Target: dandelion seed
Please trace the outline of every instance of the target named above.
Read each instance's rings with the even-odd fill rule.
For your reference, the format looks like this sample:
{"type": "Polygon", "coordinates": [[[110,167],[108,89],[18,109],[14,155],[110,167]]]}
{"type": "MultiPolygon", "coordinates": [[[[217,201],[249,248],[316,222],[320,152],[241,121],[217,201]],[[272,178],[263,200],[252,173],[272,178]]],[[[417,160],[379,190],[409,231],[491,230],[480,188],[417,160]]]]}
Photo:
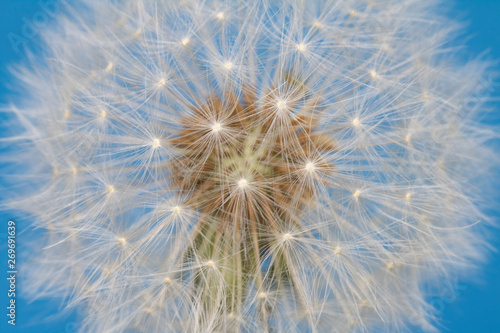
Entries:
{"type": "Polygon", "coordinates": [[[319,29],[323,28],[323,24],[319,21],[314,21],[313,26],[318,29],[319,29]]]}
{"type": "Polygon", "coordinates": [[[336,247],[334,251],[335,256],[336,255],[340,255],[342,253],[342,249],[340,247],[336,247]]]}
{"type": "Polygon", "coordinates": [[[160,88],[165,87],[167,83],[166,79],[161,79],[157,84],[158,87],[160,88]]]}
{"type": "Polygon", "coordinates": [[[109,62],[106,68],[105,67],[105,72],[110,72],[114,70],[115,64],[113,62],[109,62]]]}
{"type": "Polygon", "coordinates": [[[213,268],[215,265],[213,261],[211,260],[209,260],[206,264],[206,266],[210,267],[208,268],[213,268]]]}
{"type": "Polygon", "coordinates": [[[190,38],[186,38],[188,37],[184,38],[181,40],[181,45],[186,46],[190,43],[190,38]]]}
{"type": "Polygon", "coordinates": [[[357,117],[352,120],[352,125],[355,127],[359,127],[361,123],[360,119],[357,117]]]}
{"type": "Polygon", "coordinates": [[[122,246],[126,244],[127,243],[126,238],[122,237],[121,236],[118,240],[119,242],[122,246]]]}
{"type": "Polygon", "coordinates": [[[302,52],[306,51],[307,47],[306,44],[302,43],[298,44],[297,43],[296,47],[298,51],[302,52]]]}
{"type": "Polygon", "coordinates": [[[282,111],[286,111],[288,110],[288,106],[286,101],[281,99],[277,101],[276,106],[279,111],[284,112],[282,111]]]}
{"type": "Polygon", "coordinates": [[[375,70],[371,70],[369,73],[371,78],[377,78],[378,76],[378,74],[375,70]]]}
{"type": "Polygon", "coordinates": [[[232,62],[227,62],[224,64],[224,68],[229,71],[233,69],[234,65],[232,62]]]}
{"type": "Polygon", "coordinates": [[[312,162],[308,162],[307,164],[306,162],[305,169],[309,172],[314,172],[316,169],[316,167],[314,163],[312,162]]]}
{"type": "Polygon", "coordinates": [[[214,123],[212,127],[211,126],[212,131],[216,133],[220,131],[222,129],[222,125],[220,123],[216,122],[217,123],[214,123]]]}
{"type": "Polygon", "coordinates": [[[224,12],[220,12],[216,14],[216,18],[220,20],[224,20],[225,18],[225,14],[224,12]]]}
{"type": "Polygon", "coordinates": [[[169,285],[173,282],[172,281],[170,277],[166,277],[168,278],[165,278],[164,283],[165,281],[165,284],[169,285]]]}
{"type": "Polygon", "coordinates": [[[156,149],[162,146],[161,145],[161,144],[159,139],[155,138],[152,142],[152,144],[151,144],[154,149],[156,149]]]}
{"type": "Polygon", "coordinates": [[[112,186],[108,186],[107,191],[110,195],[111,194],[115,192],[115,190],[114,186],[110,185],[112,186]]]}
{"type": "Polygon", "coordinates": [[[290,233],[289,233],[287,233],[283,235],[283,240],[285,241],[289,241],[294,238],[293,237],[290,233]]]}
{"type": "Polygon", "coordinates": [[[354,194],[353,192],[353,196],[356,200],[357,199],[360,197],[361,193],[361,191],[359,190],[355,190],[354,194]]]}
{"type": "Polygon", "coordinates": [[[178,215],[181,213],[181,207],[177,206],[174,206],[172,210],[173,214],[178,215]]]}
{"type": "Polygon", "coordinates": [[[238,182],[238,186],[242,189],[246,188],[248,185],[248,181],[244,178],[240,179],[238,182]]]}

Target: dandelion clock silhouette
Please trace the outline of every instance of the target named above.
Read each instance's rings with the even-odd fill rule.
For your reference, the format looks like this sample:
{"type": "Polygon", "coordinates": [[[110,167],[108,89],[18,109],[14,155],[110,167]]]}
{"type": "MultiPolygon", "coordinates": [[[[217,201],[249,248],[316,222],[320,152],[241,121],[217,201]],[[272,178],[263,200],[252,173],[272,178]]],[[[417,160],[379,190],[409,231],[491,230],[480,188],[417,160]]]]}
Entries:
{"type": "Polygon", "coordinates": [[[44,44],[17,73],[24,94],[11,106],[7,157],[12,185],[7,204],[30,220],[35,231],[29,253],[32,259],[23,269],[24,288],[30,299],[53,297],[62,300],[63,306],[82,309],[79,327],[82,332],[378,332],[403,331],[415,326],[427,332],[435,327],[426,291],[478,263],[484,256],[485,189],[494,156],[487,144],[495,135],[479,121],[484,112],[489,64],[480,60],[462,63],[455,59],[456,46],[450,45],[458,25],[438,15],[436,0],[331,0],[223,0],[81,1],[66,7],[53,26],[43,31],[44,44]]]}

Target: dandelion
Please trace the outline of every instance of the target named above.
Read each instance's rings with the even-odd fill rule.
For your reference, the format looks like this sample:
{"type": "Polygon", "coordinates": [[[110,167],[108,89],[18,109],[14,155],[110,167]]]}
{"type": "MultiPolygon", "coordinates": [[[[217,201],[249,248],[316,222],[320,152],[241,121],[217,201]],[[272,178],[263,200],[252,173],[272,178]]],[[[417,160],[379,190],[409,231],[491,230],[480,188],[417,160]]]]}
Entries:
{"type": "Polygon", "coordinates": [[[449,41],[446,19],[436,16],[435,1],[294,0],[218,1],[121,0],[116,1],[89,1],[70,7],[54,28],[44,31],[44,56],[32,58],[31,68],[18,71],[28,98],[9,110],[17,116],[16,135],[8,140],[20,144],[8,153],[21,165],[16,191],[22,195],[10,201],[10,206],[27,213],[43,234],[37,233],[33,249],[34,261],[24,269],[31,297],[61,297],[67,305],[84,309],[81,331],[97,332],[341,332],[396,331],[415,326],[432,330],[432,309],[426,302],[426,287],[477,263],[483,256],[483,240],[475,222],[486,219],[480,211],[479,181],[484,180],[491,161],[486,143],[492,135],[475,121],[482,107],[477,88],[488,66],[481,61],[459,64],[442,44],[449,41]]]}

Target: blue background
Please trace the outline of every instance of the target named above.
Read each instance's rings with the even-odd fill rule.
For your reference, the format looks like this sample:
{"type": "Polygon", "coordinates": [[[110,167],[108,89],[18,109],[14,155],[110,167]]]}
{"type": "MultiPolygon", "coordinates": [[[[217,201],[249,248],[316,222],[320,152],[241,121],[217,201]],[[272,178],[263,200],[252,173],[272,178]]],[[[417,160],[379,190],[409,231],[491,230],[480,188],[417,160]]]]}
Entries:
{"type": "MultiPolygon", "coordinates": [[[[454,333],[485,332],[500,332],[500,253],[492,253],[481,270],[474,271],[474,282],[460,281],[456,284],[447,287],[429,301],[437,308],[436,316],[441,319],[438,324],[441,331],[454,333]]],[[[38,301],[30,303],[17,297],[17,324],[15,328],[7,324],[6,307],[8,303],[7,293],[8,287],[6,276],[7,267],[6,224],[11,216],[6,213],[0,213],[0,310],[0,332],[73,333],[77,330],[76,314],[70,312],[46,318],[45,314],[58,313],[60,303],[52,301],[38,301]]],[[[489,59],[500,59],[500,0],[456,0],[449,3],[449,16],[469,23],[465,35],[471,37],[467,42],[467,51],[460,56],[471,58],[486,51],[489,59]]],[[[41,25],[47,24],[42,21],[43,3],[55,2],[59,0],[0,0],[0,105],[6,105],[10,93],[7,88],[10,84],[11,77],[7,70],[8,65],[18,63],[23,59],[23,52],[16,50],[9,39],[9,32],[23,37],[23,28],[27,22],[37,22],[41,25]]],[[[491,230],[492,244],[500,250],[500,229],[491,230]]],[[[31,47],[37,45],[37,35],[26,40],[26,46],[31,47]]],[[[500,94],[500,82],[496,81],[494,95],[497,99],[500,94]]],[[[22,234],[18,239],[18,246],[23,246],[22,234]]],[[[500,101],[495,101],[495,106],[500,112],[500,101]]],[[[18,223],[18,233],[24,228],[18,223]]],[[[500,224],[500,216],[496,215],[497,219],[500,224]]]]}

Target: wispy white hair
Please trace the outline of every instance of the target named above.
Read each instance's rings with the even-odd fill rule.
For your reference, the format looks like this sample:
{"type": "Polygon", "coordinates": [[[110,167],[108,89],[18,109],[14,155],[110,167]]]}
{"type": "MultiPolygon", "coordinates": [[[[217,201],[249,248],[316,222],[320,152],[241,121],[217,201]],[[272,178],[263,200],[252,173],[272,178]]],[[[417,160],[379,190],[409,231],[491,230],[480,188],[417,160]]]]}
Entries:
{"type": "MultiPolygon", "coordinates": [[[[10,126],[7,155],[11,188],[9,206],[29,214],[34,226],[44,231],[34,235],[33,260],[23,271],[30,283],[25,286],[30,297],[62,297],[67,305],[86,308],[81,330],[92,332],[231,332],[300,332],[397,331],[416,326],[432,331],[433,322],[425,288],[473,265],[483,258],[484,240],[479,222],[487,220],[479,206],[485,199],[483,184],[494,158],[486,143],[494,134],[480,120],[489,85],[484,83],[489,64],[483,61],[459,62],[450,40],[458,25],[436,14],[438,6],[435,0],[277,0],[184,0],[86,1],[70,7],[44,35],[44,45],[17,74],[22,83],[22,98],[8,110],[16,116],[10,126]],[[184,155],[172,143],[189,117],[191,129],[206,131],[204,146],[215,147],[240,134],[223,127],[231,112],[218,111],[200,119],[195,113],[215,95],[226,110],[234,100],[228,99],[228,90],[241,98],[250,86],[255,96],[255,109],[264,110],[271,96],[275,101],[272,111],[252,117],[253,129],[271,122],[275,132],[287,131],[288,119],[313,103],[319,132],[336,146],[304,157],[302,166],[294,167],[294,187],[304,189],[313,184],[313,200],[301,208],[293,224],[274,213],[271,229],[253,230],[259,242],[265,242],[258,269],[242,274],[229,251],[236,229],[230,229],[207,253],[196,249],[185,259],[200,220],[217,222],[218,217],[189,204],[190,191],[180,191],[171,183],[173,161],[183,161],[184,155]],[[238,300],[230,299],[232,273],[240,277],[238,300]],[[280,260],[285,261],[287,280],[268,268],[280,260]],[[302,88],[290,88],[291,72],[302,88]]],[[[234,197],[245,191],[246,198],[256,198],[273,184],[256,176],[259,170],[248,170],[249,179],[219,169],[217,173],[218,184],[234,197]]],[[[239,261],[251,260],[251,249],[242,246],[239,261]]],[[[290,162],[283,159],[281,169],[291,169],[290,162]]]]}

